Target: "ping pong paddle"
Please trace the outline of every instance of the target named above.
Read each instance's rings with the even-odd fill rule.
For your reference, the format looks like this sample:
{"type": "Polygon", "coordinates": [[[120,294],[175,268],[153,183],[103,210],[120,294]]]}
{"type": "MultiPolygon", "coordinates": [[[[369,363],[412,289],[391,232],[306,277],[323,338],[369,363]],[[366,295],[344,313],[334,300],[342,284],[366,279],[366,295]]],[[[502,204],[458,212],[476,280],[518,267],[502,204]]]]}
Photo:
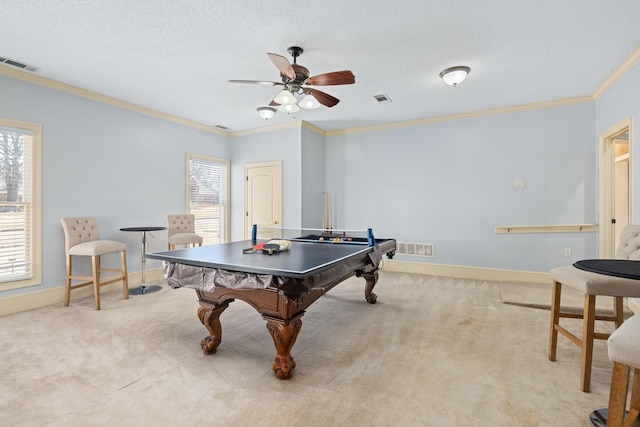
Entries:
{"type": "Polygon", "coordinates": [[[243,253],[253,253],[261,251],[264,253],[271,255],[274,253],[277,253],[289,249],[291,242],[287,240],[271,240],[265,244],[265,243],[256,244],[251,248],[243,250],[243,253]]]}
{"type": "Polygon", "coordinates": [[[279,252],[280,250],[280,246],[279,244],[267,243],[268,244],[264,244],[262,248],[263,253],[267,253],[270,255],[271,255],[275,252],[279,252]]]}
{"type": "Polygon", "coordinates": [[[255,245],[251,248],[245,249],[244,248],[243,253],[254,253],[260,251],[262,251],[265,244],[264,243],[260,243],[255,245]]]}

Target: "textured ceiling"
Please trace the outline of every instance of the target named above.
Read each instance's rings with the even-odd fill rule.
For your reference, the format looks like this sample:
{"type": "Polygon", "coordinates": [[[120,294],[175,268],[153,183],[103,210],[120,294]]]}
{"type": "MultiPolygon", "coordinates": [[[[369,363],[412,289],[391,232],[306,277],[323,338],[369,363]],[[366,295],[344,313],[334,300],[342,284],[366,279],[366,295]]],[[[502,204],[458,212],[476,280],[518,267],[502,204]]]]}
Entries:
{"type": "Polygon", "coordinates": [[[591,95],[640,44],[640,0],[410,0],[391,2],[372,2],[368,0],[330,0],[290,3],[278,1],[212,0],[1,0],[0,5],[0,55],[38,67],[38,75],[207,125],[221,125],[237,131],[303,119],[325,130],[340,130],[591,95]],[[307,67],[312,75],[347,69],[356,75],[356,85],[325,86],[320,89],[342,100],[337,106],[288,115],[279,113],[267,123],[258,117],[255,108],[267,104],[278,93],[278,87],[228,83],[229,79],[279,80],[279,73],[266,54],[272,52],[291,58],[286,49],[293,44],[305,48],[297,63],[307,67]],[[466,82],[455,88],[444,85],[438,75],[441,70],[458,64],[472,67],[466,82]],[[373,97],[385,93],[393,102],[380,105],[373,97]]]}

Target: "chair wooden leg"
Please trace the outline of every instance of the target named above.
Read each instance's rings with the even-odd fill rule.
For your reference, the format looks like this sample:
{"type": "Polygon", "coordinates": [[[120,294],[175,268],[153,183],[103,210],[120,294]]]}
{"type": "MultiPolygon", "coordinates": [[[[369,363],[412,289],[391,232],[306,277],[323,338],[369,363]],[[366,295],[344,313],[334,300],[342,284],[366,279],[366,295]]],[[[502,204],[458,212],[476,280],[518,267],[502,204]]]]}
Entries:
{"type": "Polygon", "coordinates": [[[552,298],[551,305],[550,324],[549,347],[549,354],[548,356],[550,361],[555,361],[556,359],[557,346],[558,332],[555,326],[559,324],[559,316],[561,296],[561,284],[555,281],[554,280],[552,288],[552,298]]]}
{"type": "Polygon", "coordinates": [[[72,263],[72,258],[70,255],[66,255],[66,282],[65,303],[65,307],[68,307],[70,303],[71,281],[72,263]]]}
{"type": "Polygon", "coordinates": [[[614,297],[614,309],[615,323],[615,327],[616,329],[621,326],[624,320],[623,318],[624,308],[624,304],[623,297],[614,297]]]}
{"type": "Polygon", "coordinates": [[[622,426],[626,404],[629,378],[629,366],[614,361],[613,367],[608,408],[607,422],[606,425],[610,427],[614,426],[618,427],[622,426]]]}
{"type": "Polygon", "coordinates": [[[589,392],[590,388],[591,370],[593,351],[595,320],[595,295],[585,295],[584,304],[583,320],[582,345],[581,378],[580,389],[584,392],[589,392]]]}
{"type": "Polygon", "coordinates": [[[124,299],[129,299],[128,278],[127,262],[126,257],[126,251],[122,251],[121,254],[121,268],[123,279],[123,283],[124,299]]]}
{"type": "Polygon", "coordinates": [[[100,256],[92,256],[93,283],[95,308],[96,310],[100,310],[100,256]]]}
{"type": "Polygon", "coordinates": [[[640,369],[636,368],[635,367],[633,375],[633,382],[631,394],[629,414],[625,420],[624,426],[633,426],[636,421],[640,418],[640,369]]]}

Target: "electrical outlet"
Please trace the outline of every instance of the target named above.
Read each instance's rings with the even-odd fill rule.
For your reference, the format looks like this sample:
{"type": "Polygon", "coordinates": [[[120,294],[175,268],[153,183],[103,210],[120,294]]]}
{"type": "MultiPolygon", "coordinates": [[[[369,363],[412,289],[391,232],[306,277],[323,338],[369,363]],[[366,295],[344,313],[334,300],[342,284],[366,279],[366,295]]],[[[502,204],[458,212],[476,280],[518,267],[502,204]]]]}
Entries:
{"type": "Polygon", "coordinates": [[[564,256],[568,257],[571,256],[572,250],[571,252],[571,248],[564,248],[564,256]]]}

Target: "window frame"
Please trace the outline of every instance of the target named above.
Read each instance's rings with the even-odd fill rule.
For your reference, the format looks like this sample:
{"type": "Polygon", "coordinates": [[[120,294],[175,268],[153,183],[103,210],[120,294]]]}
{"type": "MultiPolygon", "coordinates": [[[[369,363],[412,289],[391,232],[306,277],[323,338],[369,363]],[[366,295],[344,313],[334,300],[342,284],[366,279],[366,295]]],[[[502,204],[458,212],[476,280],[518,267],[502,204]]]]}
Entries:
{"type": "Polygon", "coordinates": [[[225,179],[226,185],[224,190],[226,196],[224,206],[224,220],[223,229],[224,237],[219,243],[226,243],[230,241],[230,161],[224,159],[193,153],[186,153],[185,174],[185,183],[186,205],[185,213],[191,213],[191,181],[190,183],[191,174],[190,161],[194,159],[214,163],[223,164],[226,169],[226,175],[225,179]]]}
{"type": "Polygon", "coordinates": [[[0,292],[8,290],[40,285],[42,284],[42,224],[41,191],[42,184],[41,177],[42,135],[42,127],[40,124],[21,121],[0,117],[0,126],[24,130],[30,132],[32,137],[31,170],[31,175],[30,180],[32,184],[32,208],[30,242],[31,251],[30,255],[32,268],[31,271],[31,278],[0,282],[0,292]]]}

